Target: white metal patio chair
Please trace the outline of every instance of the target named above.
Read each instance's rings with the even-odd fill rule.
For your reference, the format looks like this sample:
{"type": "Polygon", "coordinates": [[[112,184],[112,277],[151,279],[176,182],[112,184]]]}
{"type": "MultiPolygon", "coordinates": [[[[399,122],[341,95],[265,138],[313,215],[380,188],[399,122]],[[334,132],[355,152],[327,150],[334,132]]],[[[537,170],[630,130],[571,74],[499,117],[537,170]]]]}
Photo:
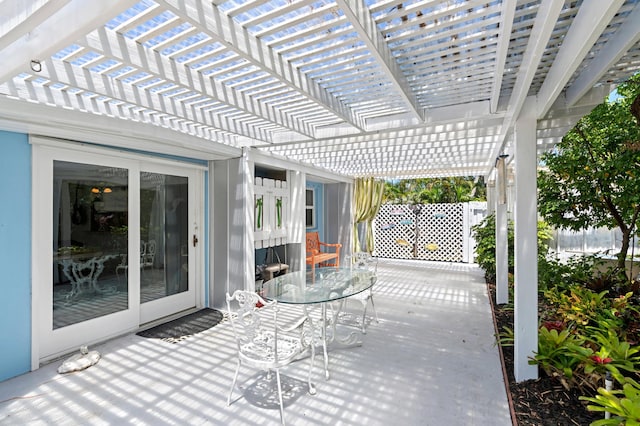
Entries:
{"type": "Polygon", "coordinates": [[[314,333],[310,318],[306,317],[301,318],[290,327],[284,328],[279,327],[277,314],[279,309],[277,301],[266,301],[255,292],[249,291],[237,290],[231,296],[227,293],[226,299],[229,317],[237,343],[238,355],[236,371],[228,396],[227,405],[231,405],[231,398],[241,364],[270,372],[275,370],[281,421],[285,425],[283,399],[280,375],[279,369],[291,363],[308,350],[311,350],[308,380],[309,393],[313,395],[317,392],[311,381],[315,352],[314,333]],[[231,305],[237,301],[238,309],[233,311],[231,305]],[[284,334],[298,330],[298,335],[284,334]]]}
{"type": "Polygon", "coordinates": [[[367,321],[367,308],[370,302],[376,323],[379,322],[373,298],[373,291],[375,283],[377,279],[375,275],[377,271],[377,259],[373,258],[368,252],[355,252],[345,257],[347,261],[353,268],[359,268],[368,270],[374,272],[374,283],[369,289],[348,298],[350,300],[357,300],[362,304],[363,312],[360,325],[362,333],[366,333],[367,321]]]}

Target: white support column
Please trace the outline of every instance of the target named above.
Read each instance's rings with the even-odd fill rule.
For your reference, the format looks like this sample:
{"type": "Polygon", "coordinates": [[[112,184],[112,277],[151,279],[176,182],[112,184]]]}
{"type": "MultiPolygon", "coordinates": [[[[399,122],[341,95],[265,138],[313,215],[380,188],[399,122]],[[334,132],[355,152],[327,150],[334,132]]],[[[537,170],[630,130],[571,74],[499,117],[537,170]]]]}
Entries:
{"type": "MultiPolygon", "coordinates": [[[[232,271],[238,271],[238,282],[243,282],[245,290],[255,291],[255,262],[253,261],[255,254],[255,250],[253,230],[255,221],[254,196],[255,171],[254,163],[251,157],[251,152],[249,148],[244,147],[242,156],[239,161],[238,171],[241,175],[238,180],[235,189],[235,199],[240,201],[234,206],[235,211],[232,217],[233,228],[241,228],[243,233],[239,234],[232,233],[231,236],[230,252],[234,250],[234,239],[237,239],[242,248],[241,257],[235,258],[238,263],[230,265],[232,271]]],[[[230,254],[234,259],[233,254],[230,254]]]]}
{"type": "Polygon", "coordinates": [[[463,238],[462,262],[467,263],[473,258],[473,255],[470,242],[471,242],[471,238],[467,237],[471,235],[470,227],[471,205],[468,201],[467,203],[463,203],[463,220],[462,224],[463,230],[463,234],[466,238],[463,238]]]}
{"type": "Polygon", "coordinates": [[[289,261],[290,271],[300,271],[305,269],[305,233],[306,229],[305,220],[306,203],[305,205],[306,185],[306,173],[299,171],[288,171],[288,180],[289,184],[291,201],[291,226],[288,237],[289,241],[289,261]]]}
{"type": "Polygon", "coordinates": [[[496,201],[496,183],[495,179],[492,179],[487,182],[487,188],[486,192],[487,198],[487,210],[485,214],[490,215],[495,213],[496,201]]]}
{"type": "Polygon", "coordinates": [[[249,149],[243,149],[242,157],[225,160],[218,160],[214,162],[214,171],[213,192],[211,197],[212,207],[212,264],[211,277],[213,281],[214,290],[210,301],[212,307],[224,307],[224,296],[226,292],[232,293],[237,289],[253,291],[255,287],[254,250],[253,232],[254,216],[254,164],[250,157],[249,149]]]}
{"type": "Polygon", "coordinates": [[[508,228],[507,205],[506,158],[501,156],[497,159],[496,166],[495,203],[495,225],[496,253],[496,304],[505,304],[509,302],[508,276],[508,228]]]}
{"type": "Polygon", "coordinates": [[[536,97],[528,97],[515,124],[515,218],[514,222],[515,266],[514,329],[514,375],[517,382],[538,378],[538,366],[527,363],[529,359],[538,349],[538,324],[537,307],[538,303],[537,262],[537,191],[536,118],[536,97]]]}
{"type": "Polygon", "coordinates": [[[325,200],[324,204],[325,226],[325,237],[328,241],[342,243],[340,262],[344,262],[344,256],[352,252],[352,226],[354,219],[352,209],[352,198],[353,184],[340,182],[325,185],[325,200]]]}

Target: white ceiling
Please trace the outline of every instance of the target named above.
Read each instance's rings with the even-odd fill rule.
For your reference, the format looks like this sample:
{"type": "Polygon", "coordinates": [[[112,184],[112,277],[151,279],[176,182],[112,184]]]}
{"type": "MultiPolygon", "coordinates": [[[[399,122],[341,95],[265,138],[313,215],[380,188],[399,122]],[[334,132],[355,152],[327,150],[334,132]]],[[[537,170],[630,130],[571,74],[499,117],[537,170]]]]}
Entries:
{"type": "Polygon", "coordinates": [[[122,132],[130,132],[132,138],[153,140],[157,129],[171,130],[177,146],[216,154],[248,146],[350,176],[411,177],[489,174],[499,153],[510,153],[513,126],[527,97],[536,96],[539,150],[547,149],[616,85],[640,69],[640,0],[462,0],[436,1],[304,0],[232,1],[168,0],[164,1],[0,0],[0,112],[34,126],[53,115],[60,127],[82,124],[106,131],[115,119],[122,132]]]}

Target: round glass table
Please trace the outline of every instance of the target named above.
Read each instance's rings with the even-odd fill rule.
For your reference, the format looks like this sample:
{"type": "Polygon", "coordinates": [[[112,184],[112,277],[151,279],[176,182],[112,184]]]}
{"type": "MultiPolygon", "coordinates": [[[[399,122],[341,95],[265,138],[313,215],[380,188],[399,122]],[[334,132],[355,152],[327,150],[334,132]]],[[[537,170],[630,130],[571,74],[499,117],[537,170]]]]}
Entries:
{"type": "Polygon", "coordinates": [[[274,300],[284,304],[302,305],[305,314],[313,324],[307,306],[317,304],[321,305],[320,327],[324,358],[325,376],[329,380],[328,355],[328,344],[334,343],[342,347],[361,346],[362,342],[358,338],[359,333],[353,332],[345,339],[336,339],[336,324],[344,303],[339,303],[337,307],[331,307],[331,317],[328,316],[327,306],[330,302],[339,301],[369,289],[376,281],[375,272],[364,269],[346,267],[346,268],[325,267],[323,268],[316,268],[312,271],[300,271],[283,274],[264,283],[260,293],[266,300],[274,300]]]}
{"type": "Polygon", "coordinates": [[[307,271],[298,271],[281,275],[270,280],[263,284],[262,296],[267,299],[289,304],[314,304],[334,301],[355,295],[370,288],[375,282],[375,273],[365,269],[324,267],[326,268],[315,268],[315,272],[307,271]]]}

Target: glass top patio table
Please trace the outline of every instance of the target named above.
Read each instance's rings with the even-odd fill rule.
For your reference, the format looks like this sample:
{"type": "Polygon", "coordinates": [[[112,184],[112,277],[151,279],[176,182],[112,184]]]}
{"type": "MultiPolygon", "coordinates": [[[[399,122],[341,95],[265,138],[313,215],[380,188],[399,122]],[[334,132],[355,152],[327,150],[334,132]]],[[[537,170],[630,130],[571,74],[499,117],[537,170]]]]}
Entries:
{"type": "Polygon", "coordinates": [[[269,300],[276,300],[280,303],[291,304],[312,304],[329,302],[352,296],[368,289],[374,284],[375,273],[369,270],[348,267],[342,268],[325,267],[317,268],[313,271],[300,271],[283,274],[264,283],[262,296],[269,300]]]}

